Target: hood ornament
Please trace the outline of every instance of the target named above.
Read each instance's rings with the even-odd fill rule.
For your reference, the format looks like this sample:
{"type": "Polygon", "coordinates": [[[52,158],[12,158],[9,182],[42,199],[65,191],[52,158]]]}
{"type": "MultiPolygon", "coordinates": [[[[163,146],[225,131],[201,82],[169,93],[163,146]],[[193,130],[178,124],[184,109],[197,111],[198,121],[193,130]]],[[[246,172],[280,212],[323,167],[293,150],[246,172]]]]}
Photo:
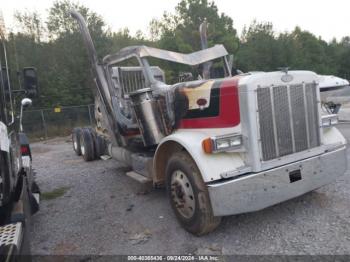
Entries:
{"type": "Polygon", "coordinates": [[[281,68],[277,68],[281,71],[285,73],[286,74],[281,77],[281,81],[286,82],[291,82],[293,80],[293,76],[289,74],[288,73],[289,67],[279,67],[281,68]]]}

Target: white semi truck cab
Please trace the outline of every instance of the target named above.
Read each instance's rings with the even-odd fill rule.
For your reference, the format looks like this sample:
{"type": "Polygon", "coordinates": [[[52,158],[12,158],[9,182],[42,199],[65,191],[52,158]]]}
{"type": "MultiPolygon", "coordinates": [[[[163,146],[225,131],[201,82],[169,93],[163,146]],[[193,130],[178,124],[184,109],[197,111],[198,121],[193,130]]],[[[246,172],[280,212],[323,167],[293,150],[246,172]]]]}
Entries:
{"type": "Polygon", "coordinates": [[[84,20],[79,13],[72,11],[72,15],[78,22],[88,51],[96,83],[95,96],[96,128],[76,128],[73,132],[73,146],[77,154],[82,154],[85,160],[90,161],[108,152],[111,156],[130,165],[133,169],[130,175],[151,182],[156,186],[166,186],[171,205],[178,220],[187,231],[197,235],[207,234],[218,226],[222,216],[256,211],[306,193],[332,182],[346,171],[346,141],[335,126],[338,120],[337,115],[323,112],[321,108],[318,74],[308,71],[289,71],[285,69],[280,71],[232,75],[232,67],[229,55],[222,45],[206,48],[205,38],[202,33],[202,45],[205,49],[189,54],[183,54],[145,46],[135,46],[127,47],[114,54],[108,55],[100,62],[97,58],[96,51],[84,20]],[[195,70],[181,74],[179,83],[168,84],[165,75],[170,75],[157,66],[150,66],[149,60],[176,63],[195,70]],[[202,72],[198,73],[198,68],[203,68],[202,72]]]}
{"type": "Polygon", "coordinates": [[[23,69],[23,88],[14,85],[18,79],[13,79],[11,69],[8,62],[9,57],[6,52],[6,38],[2,27],[0,25],[0,261],[29,261],[30,249],[30,217],[38,211],[40,191],[34,180],[34,173],[32,167],[32,157],[27,136],[23,132],[22,121],[23,109],[31,104],[31,100],[22,96],[33,97],[36,92],[37,88],[36,72],[35,68],[28,67],[23,69]],[[22,103],[15,103],[19,100],[22,103]]]}

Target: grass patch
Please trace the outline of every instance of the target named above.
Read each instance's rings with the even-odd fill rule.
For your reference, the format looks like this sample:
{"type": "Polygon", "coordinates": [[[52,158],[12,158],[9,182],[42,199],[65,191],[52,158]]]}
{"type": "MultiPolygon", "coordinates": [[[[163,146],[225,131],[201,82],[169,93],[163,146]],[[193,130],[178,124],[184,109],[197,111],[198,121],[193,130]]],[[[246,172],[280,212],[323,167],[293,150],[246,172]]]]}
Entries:
{"type": "Polygon", "coordinates": [[[60,187],[48,192],[45,192],[41,193],[41,199],[46,200],[52,200],[62,196],[69,190],[69,187],[60,187]]]}

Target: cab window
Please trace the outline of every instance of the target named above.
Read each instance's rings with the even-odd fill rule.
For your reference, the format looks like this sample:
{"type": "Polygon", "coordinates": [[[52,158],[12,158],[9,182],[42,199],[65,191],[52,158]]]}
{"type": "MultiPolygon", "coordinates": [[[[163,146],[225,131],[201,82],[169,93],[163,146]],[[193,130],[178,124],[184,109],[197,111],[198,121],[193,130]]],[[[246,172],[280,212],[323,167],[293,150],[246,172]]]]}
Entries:
{"type": "Polygon", "coordinates": [[[13,123],[14,120],[13,111],[12,96],[10,79],[10,74],[7,61],[6,49],[5,45],[1,39],[0,42],[0,69],[1,67],[0,74],[0,92],[1,102],[4,106],[2,109],[2,114],[3,121],[9,124],[13,123]]]}

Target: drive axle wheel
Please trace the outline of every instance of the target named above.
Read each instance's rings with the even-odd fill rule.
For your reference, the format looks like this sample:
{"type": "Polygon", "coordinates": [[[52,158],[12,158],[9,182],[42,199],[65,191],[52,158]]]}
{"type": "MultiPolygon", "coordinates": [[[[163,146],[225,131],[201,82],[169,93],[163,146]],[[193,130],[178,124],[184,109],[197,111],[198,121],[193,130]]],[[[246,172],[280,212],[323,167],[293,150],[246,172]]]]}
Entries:
{"type": "Polygon", "coordinates": [[[97,134],[95,134],[94,137],[95,155],[96,159],[100,159],[101,156],[105,154],[106,148],[106,143],[104,139],[104,138],[97,134]]]}
{"type": "Polygon", "coordinates": [[[81,130],[80,143],[81,155],[82,155],[84,160],[87,161],[91,161],[95,159],[94,148],[94,143],[93,136],[88,128],[84,128],[81,130]]]}
{"type": "Polygon", "coordinates": [[[74,128],[72,132],[72,138],[73,148],[76,154],[79,156],[81,155],[81,149],[80,140],[81,132],[81,128],[74,128]]]}
{"type": "Polygon", "coordinates": [[[171,156],[167,163],[166,174],[166,182],[169,199],[176,216],[182,226],[189,232],[199,236],[206,234],[214,230],[220,223],[222,217],[214,217],[207,188],[196,165],[190,156],[185,152],[178,152],[171,156]]]}

